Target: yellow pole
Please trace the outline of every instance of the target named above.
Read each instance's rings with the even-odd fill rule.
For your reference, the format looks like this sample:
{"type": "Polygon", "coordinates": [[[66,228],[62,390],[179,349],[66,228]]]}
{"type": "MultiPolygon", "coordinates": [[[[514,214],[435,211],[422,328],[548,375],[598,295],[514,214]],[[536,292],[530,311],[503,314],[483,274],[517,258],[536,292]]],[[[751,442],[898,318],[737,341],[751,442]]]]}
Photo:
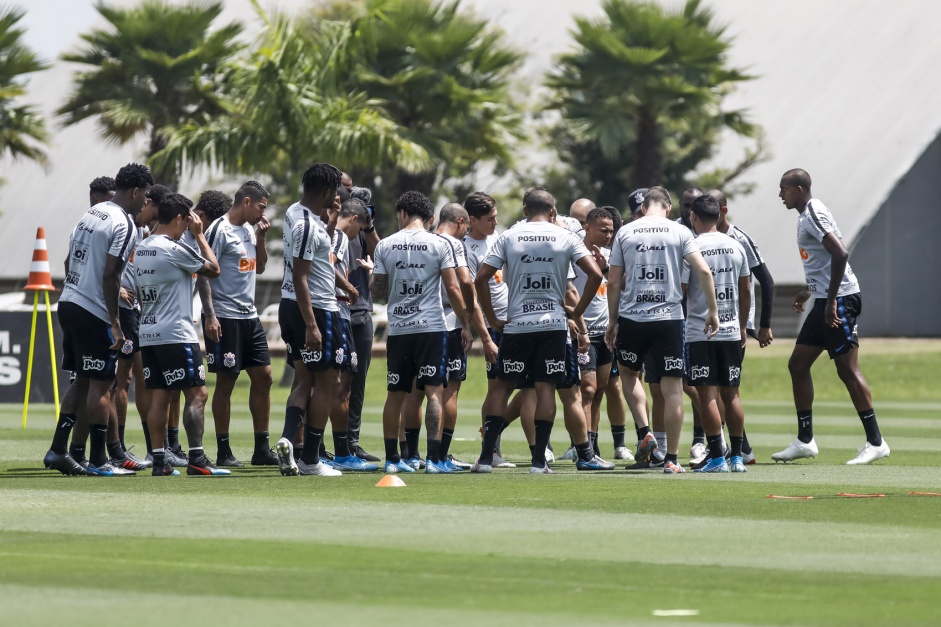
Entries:
{"type": "Polygon", "coordinates": [[[55,409],[55,416],[57,417],[59,413],[59,395],[58,386],[57,367],[53,329],[52,316],[49,292],[45,291],[45,297],[48,337],[49,344],[54,397],[55,409]]]}
{"type": "Polygon", "coordinates": [[[38,312],[38,292],[34,291],[34,303],[30,339],[30,344],[28,360],[28,365],[24,403],[22,422],[22,429],[26,428],[32,371],[33,367],[33,361],[35,342],[36,328],[38,312]]]}

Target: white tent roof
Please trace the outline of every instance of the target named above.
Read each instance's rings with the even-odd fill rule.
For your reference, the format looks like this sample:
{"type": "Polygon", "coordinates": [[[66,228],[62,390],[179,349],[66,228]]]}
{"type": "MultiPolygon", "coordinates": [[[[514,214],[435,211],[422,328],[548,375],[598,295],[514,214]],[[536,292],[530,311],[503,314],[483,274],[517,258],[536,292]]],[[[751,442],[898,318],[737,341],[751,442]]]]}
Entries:
{"type": "MultiPolygon", "coordinates": [[[[730,62],[760,76],[730,97],[729,106],[749,108],[752,119],[765,127],[773,157],[744,175],[757,185],[753,194],[731,202],[733,217],[759,244],[778,283],[800,283],[803,277],[794,239],[795,216],[786,212],[777,197],[779,176],[792,166],[809,170],[815,181],[814,192],[832,209],[849,244],[941,129],[941,110],[935,94],[941,94],[941,43],[934,26],[941,21],[941,3],[925,0],[890,3],[872,0],[845,3],[799,0],[783,3],[723,0],[710,3],[735,40],[730,62]]],[[[68,233],[85,207],[87,183],[96,176],[112,173],[141,154],[142,144],[115,147],[97,139],[93,121],[70,128],[55,130],[48,169],[25,162],[0,162],[6,185],[0,188],[0,247],[10,261],[0,269],[0,277],[26,277],[36,226],[45,226],[54,274],[60,277],[68,233]]],[[[522,73],[536,86],[555,55],[570,47],[571,14],[598,15],[600,0],[464,0],[484,16],[495,18],[517,47],[530,55],[522,73]]],[[[79,33],[93,23],[95,14],[86,10],[94,0],[39,0],[29,3],[28,27],[51,36],[49,16],[59,13],[74,18],[72,32],[79,33]],[[83,5],[83,10],[70,13],[75,5],[83,5]]],[[[70,67],[60,64],[31,78],[29,99],[50,112],[62,102],[69,88],[70,67]]],[[[76,45],[77,36],[72,40],[40,41],[38,46],[49,58],[76,45]]],[[[253,17],[247,0],[228,0],[227,13],[249,21],[253,17]]],[[[742,152],[731,139],[718,158],[723,166],[732,163],[742,152]]],[[[205,180],[184,182],[181,192],[196,194],[205,180]]],[[[306,4],[300,0],[282,0],[281,7],[292,8],[306,4]]]]}

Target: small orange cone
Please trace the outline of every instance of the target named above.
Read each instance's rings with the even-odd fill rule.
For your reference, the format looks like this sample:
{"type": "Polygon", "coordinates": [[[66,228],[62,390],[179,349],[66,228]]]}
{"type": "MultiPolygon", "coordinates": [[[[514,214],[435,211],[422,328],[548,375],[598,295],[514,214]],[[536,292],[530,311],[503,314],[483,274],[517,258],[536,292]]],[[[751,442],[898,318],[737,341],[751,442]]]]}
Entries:
{"type": "Polygon", "coordinates": [[[397,476],[391,474],[387,474],[380,479],[374,487],[389,487],[391,488],[406,487],[405,482],[397,476]]]}
{"type": "Polygon", "coordinates": [[[44,229],[39,226],[37,234],[28,280],[24,290],[49,291],[57,291],[52,282],[51,271],[48,255],[44,229]]]}

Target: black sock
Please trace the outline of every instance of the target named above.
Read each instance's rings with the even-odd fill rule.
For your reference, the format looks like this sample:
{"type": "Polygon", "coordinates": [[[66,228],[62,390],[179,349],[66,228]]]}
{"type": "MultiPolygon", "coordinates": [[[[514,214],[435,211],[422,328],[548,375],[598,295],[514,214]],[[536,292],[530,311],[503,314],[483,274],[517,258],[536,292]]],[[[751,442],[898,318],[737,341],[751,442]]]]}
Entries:
{"type": "Polygon", "coordinates": [[[667,464],[673,462],[671,463],[677,464],[677,454],[671,454],[667,453],[664,457],[664,467],[667,464]]]}
{"type": "Polygon", "coordinates": [[[404,439],[399,442],[399,447],[400,455],[401,459],[405,459],[406,460],[410,458],[408,444],[404,439]]]}
{"type": "Polygon", "coordinates": [[[299,461],[303,454],[304,447],[303,443],[293,447],[295,461],[299,461]]]}
{"type": "Polygon", "coordinates": [[[287,406],[285,412],[284,428],[281,437],[285,438],[293,442],[296,436],[298,430],[302,425],[304,418],[304,409],[294,406],[287,406]]]}
{"type": "Polygon", "coordinates": [[[77,419],[75,415],[60,413],[56,428],[53,437],[50,449],[57,454],[65,454],[68,448],[69,438],[72,430],[77,419]]]}
{"type": "Polygon", "coordinates": [[[188,460],[190,464],[194,464],[199,462],[205,457],[205,453],[203,447],[198,447],[194,448],[190,448],[188,452],[188,460]]]}
{"type": "Polygon", "coordinates": [[[749,442],[747,436],[747,432],[743,431],[741,452],[745,454],[752,454],[752,448],[749,442]]]}
{"type": "Polygon", "coordinates": [[[589,462],[594,458],[594,452],[590,440],[586,440],[586,442],[580,444],[576,444],[575,447],[579,460],[589,462]]]}
{"type": "Polygon", "coordinates": [[[170,446],[174,451],[180,450],[179,435],[179,428],[168,428],[167,432],[168,442],[170,446]]]}
{"type": "Polygon", "coordinates": [[[744,437],[734,436],[729,436],[731,447],[731,457],[742,457],[743,449],[744,437]]]}
{"type": "Polygon", "coordinates": [[[724,454],[721,433],[713,436],[706,436],[706,442],[709,453],[709,458],[714,459],[722,457],[724,454]]]}
{"type": "Polygon", "coordinates": [[[319,448],[318,453],[320,457],[327,457],[327,452],[323,439],[321,438],[320,444],[319,448]]]}
{"type": "Polygon", "coordinates": [[[269,433],[268,431],[254,433],[255,451],[263,453],[270,450],[269,433]]]}
{"type": "Polygon", "coordinates": [[[440,448],[441,444],[440,440],[428,438],[426,443],[427,447],[427,462],[431,462],[438,463],[440,461],[440,448]]]}
{"type": "Polygon", "coordinates": [[[153,453],[153,449],[148,425],[146,421],[142,421],[142,426],[147,454],[152,455],[153,453]]]}
{"type": "Polygon", "coordinates": [[[152,453],[154,468],[162,468],[166,465],[165,456],[165,449],[161,448],[150,451],[151,455],[152,453]]]}
{"type": "Polygon", "coordinates": [[[651,433],[651,430],[649,426],[644,427],[636,428],[636,432],[638,441],[643,440],[646,436],[646,435],[651,433]]]}
{"type": "Polygon", "coordinates": [[[418,446],[421,428],[405,428],[404,430],[410,458],[419,458],[419,446],[418,446]]]}
{"type": "Polygon", "coordinates": [[[342,432],[334,431],[333,433],[334,449],[335,447],[334,453],[336,457],[348,457],[351,455],[348,436],[348,432],[344,431],[342,432]]]}
{"type": "Polygon", "coordinates": [[[598,442],[598,432],[589,431],[589,440],[594,455],[598,455],[600,458],[600,450],[598,442]]]}
{"type": "Polygon", "coordinates": [[[398,452],[398,438],[385,438],[384,440],[386,456],[386,461],[394,463],[400,462],[401,458],[398,452]]]}
{"type": "Polygon", "coordinates": [[[96,466],[102,466],[108,462],[106,442],[107,438],[108,425],[106,424],[90,424],[90,439],[89,462],[96,466]]]}
{"type": "MultiPolygon", "coordinates": [[[[503,416],[495,415],[489,415],[485,417],[484,427],[483,440],[479,462],[485,465],[492,465],[493,459],[494,449],[496,445],[496,441],[504,427],[505,421],[503,416]]],[[[539,444],[537,435],[537,445],[539,444]]],[[[542,454],[544,456],[544,450],[542,454]]]]}
{"type": "Polygon", "coordinates": [[[76,462],[85,460],[85,452],[86,448],[84,445],[78,446],[73,444],[69,446],[68,453],[76,462]]]}
{"type": "Polygon", "coordinates": [[[532,456],[532,466],[538,468],[544,468],[547,464],[545,457],[545,451],[550,440],[553,423],[549,421],[539,420],[534,420],[535,430],[535,441],[534,450],[532,456]]]}
{"type": "Polygon", "coordinates": [[[626,426],[622,425],[611,425],[611,431],[614,443],[614,448],[624,448],[625,444],[626,426]]]}
{"type": "Polygon", "coordinates": [[[126,458],[124,453],[124,449],[120,441],[115,441],[107,444],[107,448],[109,455],[111,459],[119,462],[123,462],[126,458]]]}
{"type": "Polygon", "coordinates": [[[866,432],[867,441],[874,446],[880,446],[882,443],[882,438],[874,411],[871,407],[870,409],[858,412],[858,414],[866,432]]]}
{"type": "Polygon", "coordinates": [[[705,444],[705,434],[704,430],[702,426],[694,426],[693,431],[693,444],[701,443],[705,444]]]}
{"type": "Polygon", "coordinates": [[[323,439],[324,429],[315,429],[308,425],[305,428],[305,445],[301,460],[306,464],[311,465],[316,465],[320,460],[320,450],[323,439]]]}
{"type": "Polygon", "coordinates": [[[119,439],[122,449],[126,452],[125,435],[125,425],[119,425],[118,427],[119,435],[119,439]]]}
{"type": "Polygon", "coordinates": [[[218,451],[218,458],[224,458],[228,456],[234,456],[229,445],[229,433],[217,433],[216,436],[218,451]]]}
{"type": "Polygon", "coordinates": [[[812,415],[812,411],[808,410],[808,411],[797,411],[798,425],[798,439],[804,443],[809,443],[813,438],[812,415]]]}
{"type": "Polygon", "coordinates": [[[535,445],[533,444],[534,445],[529,445],[529,449],[531,453],[531,457],[534,454],[535,450],[535,445]]]}
{"type": "Polygon", "coordinates": [[[443,429],[439,453],[440,461],[446,461],[449,455],[449,451],[454,432],[453,429],[443,429]]]}

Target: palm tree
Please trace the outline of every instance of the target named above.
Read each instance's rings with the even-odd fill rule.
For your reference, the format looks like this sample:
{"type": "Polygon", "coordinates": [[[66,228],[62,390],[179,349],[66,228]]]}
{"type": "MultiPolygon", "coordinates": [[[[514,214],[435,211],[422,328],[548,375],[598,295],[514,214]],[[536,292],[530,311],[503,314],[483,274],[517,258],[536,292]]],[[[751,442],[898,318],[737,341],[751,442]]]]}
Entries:
{"type": "Polygon", "coordinates": [[[728,67],[726,55],[731,44],[723,27],[715,25],[714,15],[697,0],[687,0],[681,12],[668,12],[656,3],[642,3],[631,0],[606,0],[603,6],[604,16],[598,19],[577,18],[573,35],[579,48],[560,57],[557,70],[547,77],[546,83],[555,93],[550,107],[560,110],[566,122],[565,132],[571,142],[593,147],[585,152],[627,168],[627,189],[681,180],[701,162],[711,156],[721,131],[727,128],[742,136],[752,137],[758,130],[741,111],[722,111],[721,102],[737,83],[753,79],[740,69],[728,67]]]}
{"type": "MultiPolygon", "coordinates": [[[[108,23],[108,28],[95,30],[82,36],[86,46],[78,52],[63,55],[63,60],[84,65],[92,68],[76,74],[73,90],[67,101],[57,112],[68,126],[90,117],[98,117],[101,138],[122,144],[142,134],[148,136],[147,157],[152,156],[166,146],[170,129],[199,115],[221,112],[223,108],[216,95],[222,64],[236,53],[241,46],[236,39],[243,29],[236,21],[211,32],[212,25],[223,9],[223,2],[178,5],[160,0],[144,0],[140,5],[125,9],[99,2],[95,8],[108,23]]],[[[175,186],[179,175],[179,164],[167,162],[153,172],[160,182],[175,186]]]]}
{"type": "Polygon", "coordinates": [[[0,8],[0,156],[8,154],[13,158],[26,158],[42,163],[46,163],[46,156],[40,145],[47,143],[49,138],[43,118],[32,106],[15,102],[26,93],[26,82],[20,77],[49,67],[21,42],[24,30],[16,26],[26,13],[16,8],[0,8]]]}

